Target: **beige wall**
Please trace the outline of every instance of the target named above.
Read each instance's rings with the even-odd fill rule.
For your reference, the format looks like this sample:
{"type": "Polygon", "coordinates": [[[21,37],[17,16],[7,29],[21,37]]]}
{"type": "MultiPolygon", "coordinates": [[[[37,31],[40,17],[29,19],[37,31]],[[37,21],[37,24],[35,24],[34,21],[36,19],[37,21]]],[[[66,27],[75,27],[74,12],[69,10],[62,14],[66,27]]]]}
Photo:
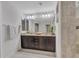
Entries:
{"type": "Polygon", "coordinates": [[[61,4],[61,37],[62,35],[61,40],[61,53],[62,57],[75,57],[75,48],[76,46],[75,47],[76,41],[76,34],[75,36],[76,32],[76,21],[77,23],[75,16],[75,2],[69,1],[62,1],[61,4]]]}
{"type": "MultiPolygon", "coordinates": [[[[79,29],[77,29],[75,33],[76,41],[75,48],[76,46],[75,53],[75,57],[78,57],[79,59],[79,29]]],[[[76,26],[79,26],[79,18],[76,18],[76,26]]]]}

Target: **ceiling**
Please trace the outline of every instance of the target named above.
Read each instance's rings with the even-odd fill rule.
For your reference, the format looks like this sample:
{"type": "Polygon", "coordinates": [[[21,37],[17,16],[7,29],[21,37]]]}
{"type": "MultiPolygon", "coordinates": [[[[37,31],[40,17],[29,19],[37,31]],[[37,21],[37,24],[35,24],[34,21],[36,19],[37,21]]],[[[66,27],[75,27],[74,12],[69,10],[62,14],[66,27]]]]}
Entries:
{"type": "Polygon", "coordinates": [[[56,9],[57,1],[10,1],[8,2],[17,8],[17,9],[25,13],[33,13],[40,12],[53,11],[56,9]]]}

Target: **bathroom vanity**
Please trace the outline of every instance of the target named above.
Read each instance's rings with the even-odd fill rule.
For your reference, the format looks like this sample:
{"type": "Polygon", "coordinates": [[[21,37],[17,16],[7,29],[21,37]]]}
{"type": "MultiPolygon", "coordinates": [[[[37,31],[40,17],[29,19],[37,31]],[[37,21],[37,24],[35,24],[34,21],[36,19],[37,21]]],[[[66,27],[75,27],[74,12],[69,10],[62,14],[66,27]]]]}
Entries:
{"type": "Polygon", "coordinates": [[[22,28],[21,41],[21,47],[25,49],[34,49],[38,50],[51,51],[55,52],[56,49],[55,48],[56,45],[55,44],[56,38],[55,33],[54,35],[56,29],[55,24],[55,19],[53,15],[53,12],[52,15],[49,11],[49,13],[45,12],[43,13],[39,13],[31,14],[31,15],[29,14],[28,14],[23,17],[26,17],[22,19],[22,28]],[[28,20],[29,15],[30,17],[32,15],[34,17],[34,16],[39,18],[31,19],[29,18],[28,20]],[[48,14],[52,16],[50,17],[42,17],[42,15],[48,15],[48,14]]]}
{"type": "Polygon", "coordinates": [[[51,51],[55,52],[56,49],[55,48],[56,45],[55,44],[56,39],[55,35],[36,35],[28,34],[30,35],[26,34],[22,34],[24,35],[21,35],[21,47],[25,49],[34,49],[38,50],[51,51]]]}

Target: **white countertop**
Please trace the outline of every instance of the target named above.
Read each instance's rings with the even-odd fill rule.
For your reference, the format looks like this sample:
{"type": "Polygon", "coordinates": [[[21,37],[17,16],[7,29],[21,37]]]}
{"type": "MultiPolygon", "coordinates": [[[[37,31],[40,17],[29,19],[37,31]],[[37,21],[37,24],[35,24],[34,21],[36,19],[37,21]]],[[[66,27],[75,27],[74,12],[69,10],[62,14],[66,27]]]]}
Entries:
{"type": "Polygon", "coordinates": [[[29,34],[25,33],[27,34],[23,33],[20,35],[25,36],[55,36],[57,35],[45,34],[29,34]]]}

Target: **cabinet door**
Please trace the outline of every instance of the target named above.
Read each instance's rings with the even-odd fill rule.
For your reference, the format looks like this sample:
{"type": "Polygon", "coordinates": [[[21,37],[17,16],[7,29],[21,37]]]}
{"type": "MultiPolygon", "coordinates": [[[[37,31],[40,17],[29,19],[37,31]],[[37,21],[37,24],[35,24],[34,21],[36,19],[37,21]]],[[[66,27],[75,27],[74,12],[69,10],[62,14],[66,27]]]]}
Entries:
{"type": "Polygon", "coordinates": [[[55,51],[55,38],[53,37],[42,37],[40,40],[40,47],[39,48],[44,50],[51,51],[55,51]]]}
{"type": "Polygon", "coordinates": [[[24,48],[28,47],[29,43],[28,39],[30,39],[25,37],[26,36],[21,36],[21,47],[24,48]]]}
{"type": "Polygon", "coordinates": [[[43,37],[40,37],[40,39],[39,42],[40,40],[39,45],[39,49],[41,49],[45,50],[45,46],[46,42],[43,42],[47,40],[43,39],[43,37]]]}
{"type": "Polygon", "coordinates": [[[39,39],[38,41],[39,38],[38,37],[28,36],[21,36],[21,44],[22,48],[34,48],[32,49],[36,48],[39,49],[39,39]]]}
{"type": "Polygon", "coordinates": [[[39,49],[46,50],[48,50],[47,45],[48,47],[48,39],[44,37],[42,37],[40,38],[39,49]]]}
{"type": "Polygon", "coordinates": [[[48,40],[48,44],[47,48],[50,52],[51,51],[55,52],[55,47],[56,49],[55,44],[56,46],[55,41],[55,37],[51,37],[46,40],[48,40]]]}
{"type": "Polygon", "coordinates": [[[26,36],[21,36],[21,44],[22,48],[34,48],[34,46],[32,40],[33,40],[32,37],[26,36]]]}

